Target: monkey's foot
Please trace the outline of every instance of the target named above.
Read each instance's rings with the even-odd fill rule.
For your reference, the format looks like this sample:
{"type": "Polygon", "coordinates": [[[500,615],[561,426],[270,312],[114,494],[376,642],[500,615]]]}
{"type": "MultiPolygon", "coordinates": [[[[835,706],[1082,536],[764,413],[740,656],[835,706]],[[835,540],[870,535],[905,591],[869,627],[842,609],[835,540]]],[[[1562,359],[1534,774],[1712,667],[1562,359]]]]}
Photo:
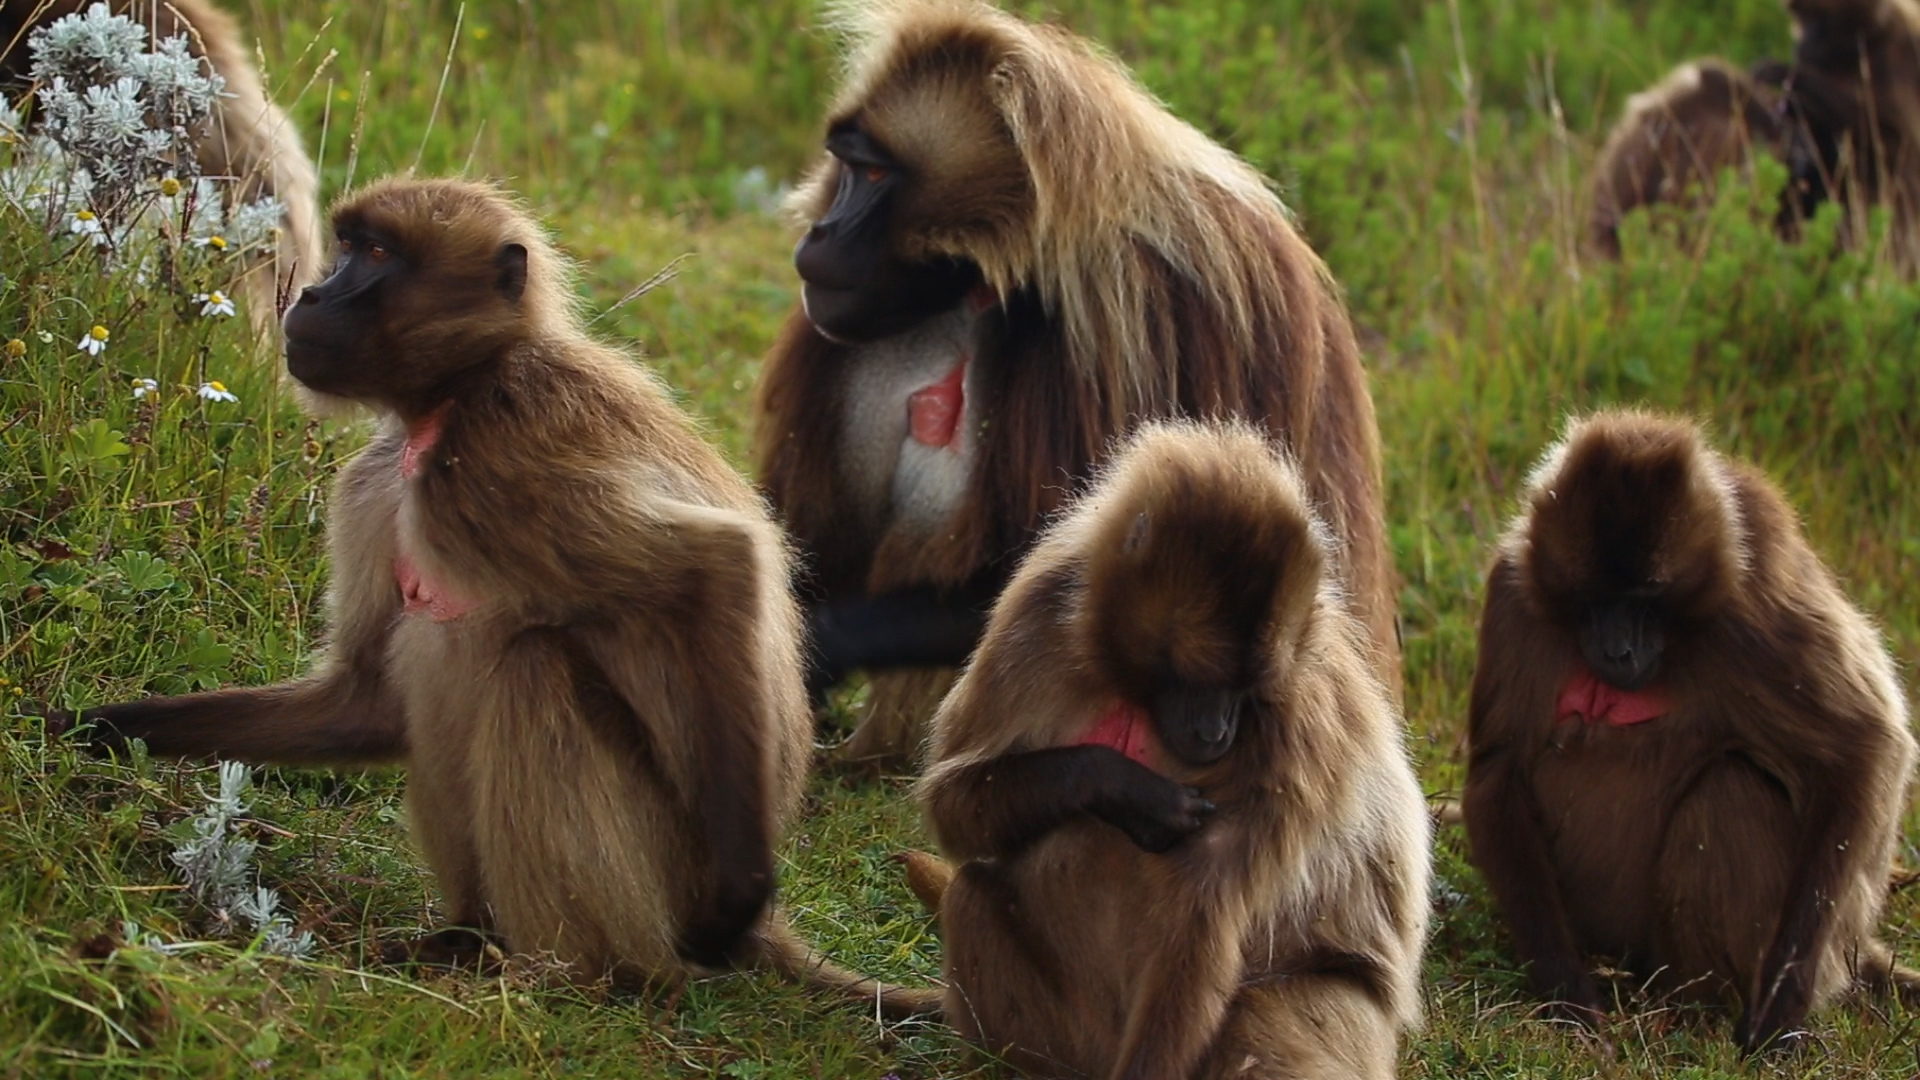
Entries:
{"type": "Polygon", "coordinates": [[[483,975],[498,973],[506,956],[491,936],[476,930],[458,927],[450,927],[407,941],[389,943],[381,948],[381,961],[390,966],[420,966],[454,969],[469,969],[483,975]]]}
{"type": "Polygon", "coordinates": [[[930,853],[908,850],[893,857],[905,867],[909,887],[930,914],[938,916],[944,895],[957,872],[950,863],[930,853]]]}

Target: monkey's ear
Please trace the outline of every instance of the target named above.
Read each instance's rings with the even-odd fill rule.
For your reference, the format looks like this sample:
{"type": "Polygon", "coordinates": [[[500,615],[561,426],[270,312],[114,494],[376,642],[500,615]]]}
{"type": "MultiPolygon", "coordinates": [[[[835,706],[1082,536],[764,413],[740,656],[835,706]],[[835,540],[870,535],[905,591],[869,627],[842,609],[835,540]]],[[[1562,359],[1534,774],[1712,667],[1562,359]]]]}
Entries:
{"type": "Polygon", "coordinates": [[[528,250],[524,245],[510,242],[502,246],[495,259],[498,272],[497,287],[510,302],[518,302],[524,292],[528,274],[528,250]]]}

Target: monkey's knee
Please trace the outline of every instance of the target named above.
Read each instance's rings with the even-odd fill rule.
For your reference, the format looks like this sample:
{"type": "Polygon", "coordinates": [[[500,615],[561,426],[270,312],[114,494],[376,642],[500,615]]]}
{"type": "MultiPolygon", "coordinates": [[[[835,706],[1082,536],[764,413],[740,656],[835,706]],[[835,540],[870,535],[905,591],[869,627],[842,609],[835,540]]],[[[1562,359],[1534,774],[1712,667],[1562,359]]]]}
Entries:
{"type": "Polygon", "coordinates": [[[1791,875],[1796,826],[1786,794],[1778,783],[1743,758],[1729,757],[1707,769],[1676,806],[1661,854],[1657,877],[1658,961],[1668,968],[1662,981],[1688,997],[1710,999],[1723,996],[1729,988],[1742,991],[1751,984],[1774,937],[1791,875]]]}
{"type": "Polygon", "coordinates": [[[1052,949],[1026,918],[1019,890],[1000,863],[978,860],[961,865],[941,897],[940,915],[948,990],[946,1002],[946,1019],[965,1037],[995,1047],[1010,1041],[1023,1044],[1062,995],[1061,972],[1052,949]]]}
{"type": "Polygon", "coordinates": [[[1214,1046],[1197,1076],[1209,1080],[1386,1080],[1395,1075],[1397,1056],[1397,1026],[1388,1012],[1367,989],[1349,977],[1307,974],[1244,990],[1236,998],[1214,1046]]]}

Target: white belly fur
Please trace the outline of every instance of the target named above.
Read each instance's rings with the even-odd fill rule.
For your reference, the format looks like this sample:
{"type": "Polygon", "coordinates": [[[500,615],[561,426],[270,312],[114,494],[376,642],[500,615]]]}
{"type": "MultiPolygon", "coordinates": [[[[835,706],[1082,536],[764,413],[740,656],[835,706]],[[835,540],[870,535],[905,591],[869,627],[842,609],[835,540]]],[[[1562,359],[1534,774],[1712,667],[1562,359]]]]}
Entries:
{"type": "Polygon", "coordinates": [[[946,521],[962,504],[976,457],[979,365],[969,363],[963,382],[963,405],[952,442],[943,448],[916,442],[910,430],[909,399],[914,392],[944,379],[962,359],[976,357],[986,314],[965,302],[901,335],[858,347],[849,358],[850,370],[841,427],[842,481],[866,513],[869,523],[931,527],[946,521]]]}

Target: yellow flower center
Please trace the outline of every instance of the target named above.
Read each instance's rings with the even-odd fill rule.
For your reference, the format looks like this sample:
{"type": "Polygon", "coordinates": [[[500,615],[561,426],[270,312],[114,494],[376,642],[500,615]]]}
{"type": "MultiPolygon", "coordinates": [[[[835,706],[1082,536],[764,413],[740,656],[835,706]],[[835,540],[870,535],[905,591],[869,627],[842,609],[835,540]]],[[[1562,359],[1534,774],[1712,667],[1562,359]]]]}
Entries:
{"type": "Polygon", "coordinates": [[[17,358],[24,355],[26,351],[26,345],[24,341],[20,339],[10,339],[6,344],[5,348],[6,354],[10,357],[17,358]]]}
{"type": "Polygon", "coordinates": [[[217,291],[209,293],[209,300],[212,304],[221,305],[226,303],[226,299],[223,293],[217,291]]]}
{"type": "Polygon", "coordinates": [[[228,245],[227,241],[221,236],[216,235],[209,238],[208,242],[210,246],[218,250],[225,250],[228,245]]]}
{"type": "Polygon", "coordinates": [[[89,336],[94,340],[104,342],[108,340],[110,333],[108,329],[101,325],[96,325],[89,331],[89,336]]]}
{"type": "Polygon", "coordinates": [[[210,381],[208,385],[214,391],[218,393],[226,393],[227,389],[223,383],[217,380],[215,381],[210,381]]]}
{"type": "Polygon", "coordinates": [[[181,189],[181,185],[179,181],[172,177],[162,178],[160,185],[160,190],[164,197],[172,197],[178,194],[181,189]]]}
{"type": "Polygon", "coordinates": [[[76,212],[76,218],[83,222],[92,221],[96,219],[96,215],[89,210],[83,209],[76,212]]]}

